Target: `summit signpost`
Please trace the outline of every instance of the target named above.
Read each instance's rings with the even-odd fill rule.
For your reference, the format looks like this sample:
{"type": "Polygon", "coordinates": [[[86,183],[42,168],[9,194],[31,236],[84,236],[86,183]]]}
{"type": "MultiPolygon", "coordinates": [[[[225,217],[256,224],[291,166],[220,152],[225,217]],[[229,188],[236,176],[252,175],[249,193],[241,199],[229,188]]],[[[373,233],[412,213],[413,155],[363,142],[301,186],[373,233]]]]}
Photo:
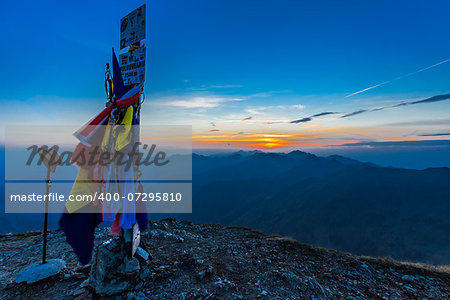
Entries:
{"type": "Polygon", "coordinates": [[[145,61],[146,47],[144,46],[142,47],[119,55],[119,62],[122,75],[123,79],[125,85],[137,84],[145,81],[145,61]]]}
{"type": "Polygon", "coordinates": [[[139,42],[146,38],[146,33],[145,27],[146,21],[146,6],[144,5],[136,9],[120,20],[120,50],[129,47],[128,51],[119,55],[119,62],[124,84],[127,85],[132,85],[142,83],[145,81],[145,71],[146,47],[139,42]]]}
{"type": "MultiPolygon", "coordinates": [[[[120,72],[125,86],[135,86],[145,82],[145,69],[146,49],[145,45],[141,45],[141,40],[146,39],[146,6],[144,4],[121,19],[120,24],[120,49],[122,50],[128,47],[129,50],[119,55],[119,60],[120,72]]],[[[122,229],[123,237],[126,244],[130,243],[129,256],[133,257],[139,247],[140,239],[140,234],[138,224],[134,224],[131,230],[126,229],[122,229]]]]}
{"type": "Polygon", "coordinates": [[[127,47],[138,43],[146,37],[145,28],[146,24],[145,23],[146,8],[145,4],[144,4],[121,19],[120,32],[120,48],[121,50],[127,47]]]}

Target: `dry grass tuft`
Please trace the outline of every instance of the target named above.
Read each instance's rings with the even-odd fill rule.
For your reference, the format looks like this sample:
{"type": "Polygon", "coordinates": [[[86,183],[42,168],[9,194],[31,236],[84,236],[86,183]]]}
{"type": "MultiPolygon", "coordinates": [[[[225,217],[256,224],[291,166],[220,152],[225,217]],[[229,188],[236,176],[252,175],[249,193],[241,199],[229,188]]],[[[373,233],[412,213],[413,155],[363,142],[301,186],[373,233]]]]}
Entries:
{"type": "Polygon", "coordinates": [[[263,235],[267,236],[267,232],[266,234],[264,231],[256,229],[255,229],[250,230],[254,233],[261,235],[263,235]]]}
{"type": "Polygon", "coordinates": [[[204,225],[202,226],[217,227],[223,227],[223,225],[215,223],[205,223],[201,225],[204,225]]]}
{"type": "Polygon", "coordinates": [[[225,227],[228,229],[237,229],[251,231],[253,230],[249,227],[245,226],[240,226],[230,225],[225,227]]]}
{"type": "Polygon", "coordinates": [[[372,263],[377,263],[383,265],[393,265],[399,267],[409,268],[416,271],[421,270],[425,270],[435,272],[445,273],[450,274],[450,266],[446,265],[438,265],[438,266],[421,263],[412,262],[406,261],[399,261],[389,257],[378,257],[360,256],[360,259],[372,263]]]}

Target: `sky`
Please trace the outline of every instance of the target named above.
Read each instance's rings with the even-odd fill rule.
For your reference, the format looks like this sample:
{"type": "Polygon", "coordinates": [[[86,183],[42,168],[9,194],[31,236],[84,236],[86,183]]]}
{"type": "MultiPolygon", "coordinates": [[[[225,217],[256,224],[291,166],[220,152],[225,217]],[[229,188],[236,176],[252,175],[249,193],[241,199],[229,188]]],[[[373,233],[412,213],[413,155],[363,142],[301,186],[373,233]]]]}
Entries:
{"type": "Polygon", "coordinates": [[[0,1],[0,34],[2,38],[0,73],[0,100],[3,105],[0,127],[15,124],[82,125],[102,109],[106,99],[104,88],[104,65],[111,60],[111,46],[119,53],[119,19],[142,4],[147,4],[147,38],[145,98],[141,113],[143,125],[192,125],[194,148],[279,150],[323,148],[359,143],[450,139],[450,38],[449,1],[264,1],[236,0],[218,1],[208,0],[196,1],[154,0],[145,1],[0,1]]]}

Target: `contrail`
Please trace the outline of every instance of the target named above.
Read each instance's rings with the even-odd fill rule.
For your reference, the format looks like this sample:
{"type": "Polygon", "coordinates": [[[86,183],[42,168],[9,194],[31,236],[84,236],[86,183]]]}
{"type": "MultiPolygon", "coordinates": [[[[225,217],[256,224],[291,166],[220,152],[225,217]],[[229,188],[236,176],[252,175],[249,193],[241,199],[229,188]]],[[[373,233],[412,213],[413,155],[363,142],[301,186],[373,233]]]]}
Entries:
{"type": "Polygon", "coordinates": [[[447,59],[432,65],[418,70],[401,76],[395,78],[391,80],[386,81],[370,87],[364,89],[348,95],[344,97],[346,97],[347,98],[364,92],[375,88],[392,82],[410,76],[427,70],[438,66],[446,63],[450,61],[450,59],[447,59]]]}

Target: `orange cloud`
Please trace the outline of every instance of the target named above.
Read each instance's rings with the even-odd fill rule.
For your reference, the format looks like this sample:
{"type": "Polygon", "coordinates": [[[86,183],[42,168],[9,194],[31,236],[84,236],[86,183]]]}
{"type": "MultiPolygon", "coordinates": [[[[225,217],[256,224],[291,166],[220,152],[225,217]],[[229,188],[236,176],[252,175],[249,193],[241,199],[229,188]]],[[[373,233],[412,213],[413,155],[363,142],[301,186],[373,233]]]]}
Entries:
{"type": "Polygon", "coordinates": [[[240,148],[265,149],[288,148],[317,147],[343,144],[369,140],[374,141],[411,141],[425,139],[412,136],[405,136],[405,128],[384,126],[350,127],[340,126],[334,127],[312,126],[307,128],[303,128],[301,133],[284,132],[278,131],[274,132],[270,131],[260,132],[245,132],[231,133],[224,130],[217,134],[198,134],[193,136],[193,143],[194,147],[229,147],[240,148]]]}
{"type": "Polygon", "coordinates": [[[230,146],[241,148],[266,149],[289,147],[313,146],[324,145],[327,143],[319,143],[315,140],[322,138],[320,135],[314,134],[307,134],[261,133],[241,133],[239,134],[202,134],[193,136],[193,144],[195,147],[210,146],[230,146]]]}

